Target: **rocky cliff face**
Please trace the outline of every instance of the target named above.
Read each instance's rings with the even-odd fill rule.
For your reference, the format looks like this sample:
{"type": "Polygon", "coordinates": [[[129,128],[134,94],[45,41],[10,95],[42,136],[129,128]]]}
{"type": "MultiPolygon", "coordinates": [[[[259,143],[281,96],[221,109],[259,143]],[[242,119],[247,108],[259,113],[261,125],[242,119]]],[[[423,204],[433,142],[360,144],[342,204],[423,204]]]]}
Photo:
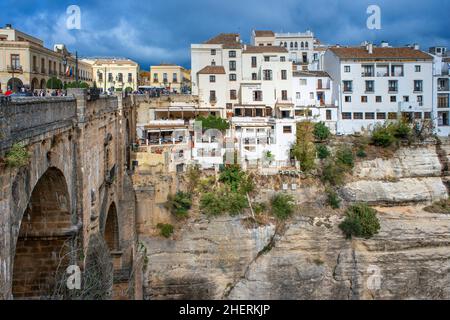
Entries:
{"type": "Polygon", "coordinates": [[[369,240],[361,239],[345,240],[338,226],[343,216],[337,212],[325,214],[319,208],[315,218],[313,212],[307,216],[297,215],[284,226],[267,225],[249,227],[242,217],[224,217],[212,220],[201,219],[191,219],[169,240],[141,236],[141,241],[146,245],[149,260],[145,275],[145,298],[150,299],[419,299],[450,299],[450,215],[426,213],[422,208],[433,199],[447,198],[446,188],[441,178],[442,166],[434,145],[419,148],[399,150],[393,159],[368,161],[358,164],[352,181],[340,191],[347,201],[369,201],[383,206],[377,208],[381,226],[379,234],[369,240]]]}

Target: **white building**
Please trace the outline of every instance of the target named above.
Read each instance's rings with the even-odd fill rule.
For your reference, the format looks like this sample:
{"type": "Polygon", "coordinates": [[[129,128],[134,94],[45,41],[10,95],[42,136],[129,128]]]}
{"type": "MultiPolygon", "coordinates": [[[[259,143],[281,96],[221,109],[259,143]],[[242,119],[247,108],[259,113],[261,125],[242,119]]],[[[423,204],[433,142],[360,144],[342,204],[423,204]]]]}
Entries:
{"type": "Polygon", "coordinates": [[[446,47],[433,47],[428,51],[434,56],[433,81],[433,107],[434,105],[433,119],[435,119],[435,127],[437,135],[442,136],[449,136],[450,132],[450,105],[449,101],[450,91],[450,84],[449,86],[450,78],[450,58],[447,54],[446,47]]]}
{"type": "Polygon", "coordinates": [[[314,47],[314,33],[310,31],[294,33],[274,33],[273,31],[261,30],[254,30],[252,33],[252,45],[257,46],[280,46],[285,48],[289,52],[288,58],[289,60],[300,64],[304,66],[303,70],[307,70],[309,64],[313,61],[314,47]]]}
{"type": "Polygon", "coordinates": [[[336,104],[333,100],[333,82],[330,76],[325,71],[293,71],[293,90],[295,109],[294,115],[296,119],[303,120],[310,120],[316,122],[324,122],[333,133],[336,132],[337,110],[336,104]]]}
{"type": "Polygon", "coordinates": [[[387,43],[383,43],[381,47],[376,47],[371,44],[358,47],[332,47],[325,53],[324,62],[324,69],[333,80],[333,101],[337,101],[339,106],[337,132],[341,134],[350,134],[372,129],[376,123],[383,123],[388,120],[394,120],[402,116],[411,121],[427,119],[431,121],[432,113],[432,95],[433,89],[432,78],[433,60],[432,56],[421,51],[417,48],[407,47],[391,48],[387,43]]]}

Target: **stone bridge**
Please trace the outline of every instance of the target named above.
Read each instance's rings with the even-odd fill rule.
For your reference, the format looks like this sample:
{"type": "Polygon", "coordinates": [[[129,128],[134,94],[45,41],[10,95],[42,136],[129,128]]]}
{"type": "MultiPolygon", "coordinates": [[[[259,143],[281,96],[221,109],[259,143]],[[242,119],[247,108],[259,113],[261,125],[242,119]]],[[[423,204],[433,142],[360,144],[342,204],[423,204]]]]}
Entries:
{"type": "Polygon", "coordinates": [[[128,170],[130,163],[130,144],[135,141],[136,111],[134,97],[101,97],[92,101],[84,89],[71,89],[66,97],[37,97],[20,99],[0,104],[0,298],[6,299],[117,298],[122,299],[139,298],[140,269],[136,264],[138,252],[135,228],[135,196],[128,170]],[[25,151],[25,165],[18,165],[9,161],[17,150],[25,151]],[[76,283],[67,271],[80,267],[81,290],[76,290],[76,283]],[[75,290],[69,290],[66,280],[75,285],[75,290]]]}

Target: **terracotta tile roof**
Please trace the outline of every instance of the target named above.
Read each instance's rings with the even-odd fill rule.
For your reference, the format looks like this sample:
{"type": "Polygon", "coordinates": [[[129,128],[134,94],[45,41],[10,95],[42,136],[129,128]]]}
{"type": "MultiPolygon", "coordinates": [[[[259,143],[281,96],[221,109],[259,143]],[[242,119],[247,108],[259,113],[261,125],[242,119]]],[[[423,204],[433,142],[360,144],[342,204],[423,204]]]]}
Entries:
{"type": "Polygon", "coordinates": [[[294,76],[301,77],[330,77],[328,73],[323,71],[294,71],[293,74],[294,76]]]}
{"type": "Polygon", "coordinates": [[[243,53],[288,53],[287,49],[283,47],[279,46],[248,46],[244,49],[243,53]]]}
{"type": "Polygon", "coordinates": [[[365,47],[331,47],[330,50],[337,55],[340,59],[409,59],[428,60],[432,60],[432,56],[419,50],[407,47],[392,48],[388,47],[387,48],[375,47],[373,49],[373,53],[369,54],[365,47]]]}
{"type": "Polygon", "coordinates": [[[255,30],[255,36],[258,37],[274,37],[275,35],[276,34],[272,31],[268,30],[255,30]]]}
{"type": "Polygon", "coordinates": [[[240,35],[236,33],[222,33],[204,42],[204,44],[218,44],[227,45],[240,44],[240,35]]]}
{"type": "Polygon", "coordinates": [[[206,66],[206,67],[202,69],[197,73],[200,74],[225,74],[225,70],[223,66],[206,66]]]}

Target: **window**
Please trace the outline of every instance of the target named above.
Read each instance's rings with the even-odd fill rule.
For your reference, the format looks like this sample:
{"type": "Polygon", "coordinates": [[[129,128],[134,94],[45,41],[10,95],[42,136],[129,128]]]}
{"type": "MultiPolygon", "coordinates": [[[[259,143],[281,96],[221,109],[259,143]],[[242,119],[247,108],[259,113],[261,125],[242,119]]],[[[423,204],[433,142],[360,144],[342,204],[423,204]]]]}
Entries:
{"type": "Polygon", "coordinates": [[[292,127],[290,126],[283,126],[283,133],[286,134],[292,133],[292,127]]]}
{"type": "Polygon", "coordinates": [[[287,70],[281,70],[281,79],[283,80],[287,80],[287,70]]]}
{"type": "Polygon", "coordinates": [[[216,93],[213,89],[211,92],[210,90],[210,102],[216,102],[216,93]]]}
{"type": "Polygon", "coordinates": [[[403,96],[403,102],[409,102],[409,96],[403,96]]]}
{"type": "Polygon", "coordinates": [[[352,118],[352,114],[349,112],[343,112],[342,115],[342,119],[347,120],[351,120],[352,118]]]}
{"type": "Polygon", "coordinates": [[[252,80],[257,80],[257,73],[252,73],[252,80]]]}
{"type": "Polygon", "coordinates": [[[257,66],[257,57],[253,56],[252,58],[251,56],[251,64],[252,68],[256,68],[257,66]]]}
{"type": "Polygon", "coordinates": [[[41,58],[41,73],[45,73],[45,59],[43,58],[41,58]]]}
{"type": "Polygon", "coordinates": [[[397,97],[395,96],[390,96],[390,102],[396,102],[397,101],[397,97]]]}
{"type": "Polygon", "coordinates": [[[374,75],[374,65],[362,65],[363,73],[362,71],[362,76],[365,77],[373,77],[374,75]]]}
{"type": "Polygon", "coordinates": [[[236,81],[237,79],[237,78],[236,74],[230,74],[229,76],[229,80],[232,81],[236,81]]]}
{"type": "Polygon", "coordinates": [[[159,74],[155,73],[153,75],[153,82],[157,83],[158,81],[158,75],[159,74]]]}
{"type": "Polygon", "coordinates": [[[351,96],[345,96],[344,98],[345,102],[350,103],[351,101],[351,96]]]}
{"type": "Polygon", "coordinates": [[[361,102],[363,103],[367,103],[368,101],[368,100],[367,96],[361,96],[361,102]]]}
{"type": "Polygon", "coordinates": [[[417,97],[417,101],[419,105],[419,106],[423,106],[423,96],[422,95],[418,95],[417,97]]]}
{"type": "Polygon", "coordinates": [[[37,72],[37,60],[36,56],[33,56],[33,72],[37,72]]]}
{"type": "Polygon", "coordinates": [[[300,92],[296,92],[296,99],[299,100],[301,99],[301,93],[300,92]]]}
{"type": "Polygon", "coordinates": [[[229,57],[231,58],[235,58],[236,56],[236,51],[232,50],[234,51],[229,51],[229,57]]]}
{"type": "Polygon", "coordinates": [[[346,73],[350,73],[351,71],[351,67],[349,66],[344,66],[344,72],[346,73]]]}
{"type": "Polygon", "coordinates": [[[422,113],[420,112],[415,112],[414,114],[414,118],[418,120],[421,120],[422,118],[422,113]]]}
{"type": "Polygon", "coordinates": [[[288,97],[287,90],[283,90],[281,91],[282,95],[282,100],[284,101],[288,100],[288,97]]]}
{"type": "Polygon", "coordinates": [[[216,62],[213,60],[212,59],[211,66],[216,66],[216,62]]]}
{"type": "Polygon", "coordinates": [[[123,74],[122,73],[118,73],[118,82],[123,82],[123,74]]]}
{"type": "Polygon", "coordinates": [[[215,83],[216,81],[216,76],[214,75],[210,75],[209,79],[210,83],[215,83]]]}
{"type": "Polygon", "coordinates": [[[352,81],[343,81],[344,85],[344,92],[352,92],[352,81]]]}
{"type": "Polygon", "coordinates": [[[128,80],[127,78],[128,82],[128,83],[132,83],[133,81],[132,77],[132,73],[128,73],[128,80]]]}
{"type": "Polygon", "coordinates": [[[253,92],[253,101],[262,101],[263,99],[263,92],[260,90],[256,90],[254,91],[253,92]]]}
{"type": "Polygon", "coordinates": [[[380,120],[385,120],[386,118],[386,114],[384,113],[377,113],[377,119],[380,120]]]}
{"type": "Polygon", "coordinates": [[[232,109],[232,103],[227,103],[226,105],[226,109],[230,109],[228,110],[232,109]]]}
{"type": "Polygon", "coordinates": [[[307,80],[305,79],[300,79],[300,86],[306,86],[307,84],[307,80]]]}
{"type": "Polygon", "coordinates": [[[372,112],[367,112],[369,113],[365,113],[365,119],[368,120],[374,120],[375,118],[375,114],[372,112]]]}
{"type": "Polygon", "coordinates": [[[237,91],[235,90],[230,90],[230,100],[236,100],[237,98],[237,91]]]}
{"type": "Polygon", "coordinates": [[[389,80],[389,84],[388,82],[389,88],[389,92],[397,92],[398,90],[398,81],[396,80],[389,80]]]}
{"type": "Polygon", "coordinates": [[[211,55],[216,55],[216,49],[211,49],[211,55]]]}
{"type": "Polygon", "coordinates": [[[415,68],[415,72],[421,72],[421,66],[420,65],[416,65],[415,68]]]}
{"type": "Polygon", "coordinates": [[[280,62],[285,62],[286,61],[286,57],[285,56],[281,56],[280,58],[280,62]]]}
{"type": "Polygon", "coordinates": [[[370,93],[374,92],[374,81],[370,80],[371,81],[365,81],[366,91],[366,92],[370,93]]]}
{"type": "Polygon", "coordinates": [[[423,90],[423,80],[414,80],[414,91],[417,92],[422,92],[423,90]]]}
{"type": "Polygon", "coordinates": [[[264,61],[266,62],[270,62],[270,57],[268,56],[264,56],[264,61]]]}
{"type": "Polygon", "coordinates": [[[173,83],[177,83],[178,82],[177,73],[173,73],[173,83]]]}
{"type": "Polygon", "coordinates": [[[168,82],[168,77],[167,73],[163,73],[163,82],[166,83],[168,82]]]}
{"type": "Polygon", "coordinates": [[[230,71],[236,71],[236,61],[232,60],[233,61],[229,61],[229,67],[230,71]]]}
{"type": "Polygon", "coordinates": [[[98,80],[99,82],[103,82],[103,73],[99,73],[98,76],[98,80]]]}
{"type": "Polygon", "coordinates": [[[424,114],[424,118],[427,120],[431,119],[431,112],[425,112],[424,114]]]}
{"type": "Polygon", "coordinates": [[[356,112],[354,113],[353,114],[353,118],[356,120],[363,120],[363,113],[361,112],[356,112]]]}
{"type": "Polygon", "coordinates": [[[376,103],[381,103],[382,101],[382,96],[376,96],[376,103]]]}
{"type": "Polygon", "coordinates": [[[108,73],[108,82],[113,82],[113,77],[112,73],[108,73]]]}
{"type": "Polygon", "coordinates": [[[397,113],[395,112],[389,112],[388,115],[388,119],[391,120],[396,120],[397,118],[397,113]]]}
{"type": "Polygon", "coordinates": [[[332,120],[332,111],[330,110],[326,110],[326,120],[332,120]]]}
{"type": "Polygon", "coordinates": [[[269,81],[273,80],[272,79],[272,70],[263,70],[264,78],[264,80],[269,81]]]}
{"type": "Polygon", "coordinates": [[[19,69],[20,65],[20,56],[17,54],[11,54],[11,67],[15,70],[19,69]]]}

